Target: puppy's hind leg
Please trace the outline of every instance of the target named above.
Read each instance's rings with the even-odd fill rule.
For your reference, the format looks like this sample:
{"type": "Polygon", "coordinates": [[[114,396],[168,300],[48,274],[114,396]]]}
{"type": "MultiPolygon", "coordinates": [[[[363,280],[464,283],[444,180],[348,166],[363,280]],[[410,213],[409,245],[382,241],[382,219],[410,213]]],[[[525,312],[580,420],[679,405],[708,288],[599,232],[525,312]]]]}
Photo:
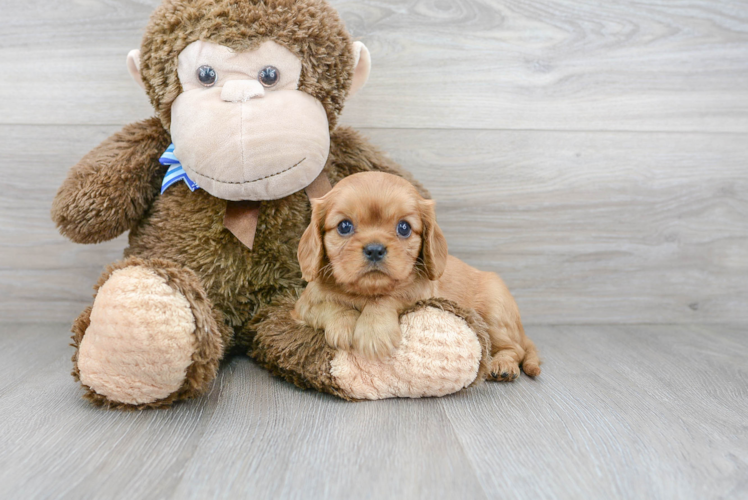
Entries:
{"type": "Polygon", "coordinates": [[[523,341],[525,352],[525,357],[521,364],[523,370],[528,376],[535,377],[541,374],[541,370],[540,366],[541,362],[538,355],[537,350],[533,342],[525,336],[523,341]]]}
{"type": "Polygon", "coordinates": [[[520,341],[515,343],[507,333],[506,327],[489,327],[492,345],[492,358],[490,376],[493,380],[502,381],[514,381],[520,376],[520,367],[529,377],[535,377],[541,374],[540,360],[534,343],[526,337],[520,327],[520,341]]]}
{"type": "Polygon", "coordinates": [[[526,337],[517,305],[503,282],[498,276],[492,273],[484,273],[485,284],[483,296],[494,298],[476,308],[488,325],[488,330],[491,341],[491,353],[493,358],[490,367],[490,379],[501,381],[514,381],[520,376],[520,366],[527,375],[533,377],[540,374],[540,362],[534,343],[526,337]]]}

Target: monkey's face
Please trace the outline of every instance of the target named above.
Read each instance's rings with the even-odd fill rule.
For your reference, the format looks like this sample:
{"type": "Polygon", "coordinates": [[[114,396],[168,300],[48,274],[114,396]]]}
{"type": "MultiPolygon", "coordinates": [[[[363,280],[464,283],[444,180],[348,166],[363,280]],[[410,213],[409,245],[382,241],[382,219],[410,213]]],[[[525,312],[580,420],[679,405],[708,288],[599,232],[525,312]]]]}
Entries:
{"type": "Polygon", "coordinates": [[[320,102],[298,88],[302,61],[287,49],[272,41],[265,41],[255,50],[237,53],[224,46],[198,40],[182,51],[178,60],[178,75],[183,91],[172,104],[171,132],[177,157],[187,173],[200,187],[216,197],[229,200],[259,200],[278,199],[305,188],[317,177],[326,163],[330,147],[329,126],[325,110],[320,102]]]}
{"type": "Polygon", "coordinates": [[[335,127],[346,100],[365,85],[371,66],[369,52],[361,42],[354,42],[334,8],[324,0],[165,0],[150,18],[140,50],[131,51],[127,59],[127,66],[135,80],[146,92],[164,126],[171,131],[176,156],[191,179],[213,196],[229,200],[265,200],[282,198],[305,188],[317,177],[327,161],[330,149],[330,130],[335,127]]]}
{"type": "Polygon", "coordinates": [[[326,0],[165,0],[151,17],[140,50],[132,50],[128,56],[128,68],[135,80],[147,93],[163,124],[171,131],[176,156],[191,179],[211,195],[228,200],[265,200],[282,198],[307,187],[321,172],[329,155],[330,131],[336,124],[345,101],[364,85],[368,77],[371,63],[368,50],[361,42],[351,40],[340,17],[326,0]]]}

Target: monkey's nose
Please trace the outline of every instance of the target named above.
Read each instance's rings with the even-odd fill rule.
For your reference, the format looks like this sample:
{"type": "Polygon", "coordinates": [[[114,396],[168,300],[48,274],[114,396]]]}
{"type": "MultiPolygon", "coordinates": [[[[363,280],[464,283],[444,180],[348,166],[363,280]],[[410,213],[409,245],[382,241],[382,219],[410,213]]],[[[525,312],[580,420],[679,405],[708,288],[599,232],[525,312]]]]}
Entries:
{"type": "Polygon", "coordinates": [[[229,102],[245,102],[254,97],[262,97],[266,94],[264,88],[260,82],[256,80],[232,80],[225,83],[221,95],[222,100],[229,102]]]}
{"type": "Polygon", "coordinates": [[[387,250],[385,246],[381,244],[376,243],[366,245],[363,249],[363,252],[367,260],[373,263],[379,262],[386,256],[387,250]]]}

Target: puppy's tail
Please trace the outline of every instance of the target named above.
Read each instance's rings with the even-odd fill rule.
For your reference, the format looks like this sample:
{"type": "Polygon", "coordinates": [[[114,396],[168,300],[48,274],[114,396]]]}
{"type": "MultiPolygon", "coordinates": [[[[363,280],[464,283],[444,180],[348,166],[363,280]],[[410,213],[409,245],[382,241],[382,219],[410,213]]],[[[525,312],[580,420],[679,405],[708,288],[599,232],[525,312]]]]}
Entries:
{"type": "Polygon", "coordinates": [[[522,365],[522,370],[528,375],[532,377],[538,376],[541,372],[540,366],[541,362],[539,358],[535,344],[530,339],[526,337],[523,340],[523,346],[525,350],[525,356],[522,365]]]}

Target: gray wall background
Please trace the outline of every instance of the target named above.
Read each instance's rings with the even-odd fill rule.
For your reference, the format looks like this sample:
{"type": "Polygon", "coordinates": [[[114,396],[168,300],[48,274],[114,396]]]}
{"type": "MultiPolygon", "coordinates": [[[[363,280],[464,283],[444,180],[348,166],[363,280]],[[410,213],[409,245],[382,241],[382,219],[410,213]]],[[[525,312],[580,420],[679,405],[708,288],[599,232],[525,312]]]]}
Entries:
{"type": "MultiPolygon", "coordinates": [[[[361,130],[427,185],[438,202],[440,220],[453,254],[480,268],[499,272],[516,295],[527,324],[670,323],[735,323],[748,321],[748,2],[715,0],[653,1],[373,0],[333,1],[353,34],[371,49],[374,67],[368,86],[346,106],[343,122],[361,130]]],[[[69,166],[125,123],[152,116],[151,107],[126,72],[125,55],[137,46],[155,0],[31,0],[24,2],[0,0],[0,195],[0,321],[70,321],[91,301],[92,287],[106,264],[119,258],[127,238],[95,246],[74,245],[59,236],[49,218],[50,203],[69,166]]]]}

